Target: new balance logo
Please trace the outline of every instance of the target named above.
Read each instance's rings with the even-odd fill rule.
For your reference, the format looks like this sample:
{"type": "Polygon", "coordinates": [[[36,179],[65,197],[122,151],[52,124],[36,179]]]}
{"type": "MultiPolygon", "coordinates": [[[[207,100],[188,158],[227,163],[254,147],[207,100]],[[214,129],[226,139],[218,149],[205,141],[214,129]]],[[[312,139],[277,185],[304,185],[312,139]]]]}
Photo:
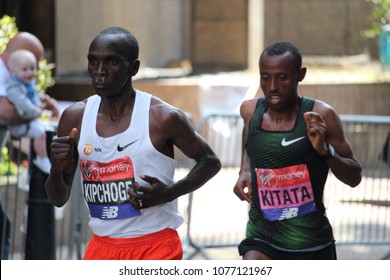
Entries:
{"type": "Polygon", "coordinates": [[[108,207],[104,207],[102,213],[102,219],[113,219],[117,217],[118,216],[118,212],[119,208],[116,206],[112,206],[108,207]]]}
{"type": "Polygon", "coordinates": [[[302,137],[287,141],[284,137],[282,140],[281,145],[283,146],[287,146],[299,141],[305,138],[305,136],[302,136],[302,137]]]}
{"type": "Polygon", "coordinates": [[[283,209],[283,210],[279,218],[279,220],[290,219],[298,216],[298,214],[299,208],[295,207],[291,208],[287,208],[283,209]]]}
{"type": "Polygon", "coordinates": [[[125,149],[139,140],[140,139],[138,139],[134,141],[127,144],[128,145],[122,146],[121,147],[118,143],[117,149],[119,152],[123,151],[125,149]]]}

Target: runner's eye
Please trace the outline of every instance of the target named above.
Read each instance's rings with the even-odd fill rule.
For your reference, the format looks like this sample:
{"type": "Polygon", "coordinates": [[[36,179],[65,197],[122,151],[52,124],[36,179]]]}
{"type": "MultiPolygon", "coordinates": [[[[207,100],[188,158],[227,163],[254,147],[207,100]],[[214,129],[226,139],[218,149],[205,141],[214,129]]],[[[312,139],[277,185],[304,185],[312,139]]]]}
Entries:
{"type": "Polygon", "coordinates": [[[97,64],[97,60],[96,59],[91,57],[92,58],[88,58],[88,63],[91,65],[96,65],[97,64]]]}
{"type": "Polygon", "coordinates": [[[119,62],[117,58],[110,58],[109,61],[110,64],[113,65],[117,65],[119,62]]]}
{"type": "Polygon", "coordinates": [[[263,74],[260,76],[262,81],[263,79],[264,81],[268,79],[270,77],[266,74],[263,74]]]}

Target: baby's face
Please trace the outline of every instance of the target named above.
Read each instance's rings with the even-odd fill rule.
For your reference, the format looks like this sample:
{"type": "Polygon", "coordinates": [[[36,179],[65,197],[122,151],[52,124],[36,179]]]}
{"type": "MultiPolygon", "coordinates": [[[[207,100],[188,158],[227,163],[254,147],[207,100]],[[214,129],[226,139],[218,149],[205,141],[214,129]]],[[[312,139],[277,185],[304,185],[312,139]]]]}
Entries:
{"type": "Polygon", "coordinates": [[[21,63],[18,68],[19,69],[15,69],[15,73],[20,79],[26,83],[28,83],[32,81],[35,78],[37,71],[36,63],[34,62],[24,62],[26,63],[21,63]]]}

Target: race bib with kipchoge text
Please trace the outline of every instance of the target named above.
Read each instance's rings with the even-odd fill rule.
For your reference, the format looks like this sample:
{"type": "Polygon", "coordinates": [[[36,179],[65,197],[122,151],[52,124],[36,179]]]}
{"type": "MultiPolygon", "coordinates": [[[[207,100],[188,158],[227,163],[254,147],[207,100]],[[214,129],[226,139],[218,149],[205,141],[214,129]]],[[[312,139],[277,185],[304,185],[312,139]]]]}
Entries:
{"type": "Polygon", "coordinates": [[[80,160],[80,166],[82,175],[84,200],[86,200],[89,208],[91,217],[98,218],[104,220],[120,219],[129,218],[139,215],[140,211],[132,207],[128,200],[129,199],[128,190],[134,183],[134,171],[132,162],[129,157],[123,157],[110,162],[102,162],[87,160],[80,160]]]}

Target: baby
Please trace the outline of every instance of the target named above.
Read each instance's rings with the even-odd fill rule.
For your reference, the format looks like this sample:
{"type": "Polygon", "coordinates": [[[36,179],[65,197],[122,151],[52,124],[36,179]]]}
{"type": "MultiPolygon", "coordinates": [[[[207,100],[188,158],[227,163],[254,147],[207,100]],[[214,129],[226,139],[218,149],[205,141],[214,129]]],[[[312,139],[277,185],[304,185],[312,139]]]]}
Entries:
{"type": "Polygon", "coordinates": [[[25,50],[17,50],[10,55],[8,62],[8,66],[11,74],[6,83],[6,91],[8,99],[15,107],[18,114],[25,122],[14,124],[9,124],[8,129],[13,137],[18,138],[25,136],[33,139],[33,146],[37,157],[33,160],[34,163],[39,169],[48,174],[50,173],[51,164],[47,155],[46,142],[46,134],[44,126],[36,119],[41,115],[42,111],[39,100],[35,87],[35,78],[37,71],[37,60],[32,52],[25,50]]]}

